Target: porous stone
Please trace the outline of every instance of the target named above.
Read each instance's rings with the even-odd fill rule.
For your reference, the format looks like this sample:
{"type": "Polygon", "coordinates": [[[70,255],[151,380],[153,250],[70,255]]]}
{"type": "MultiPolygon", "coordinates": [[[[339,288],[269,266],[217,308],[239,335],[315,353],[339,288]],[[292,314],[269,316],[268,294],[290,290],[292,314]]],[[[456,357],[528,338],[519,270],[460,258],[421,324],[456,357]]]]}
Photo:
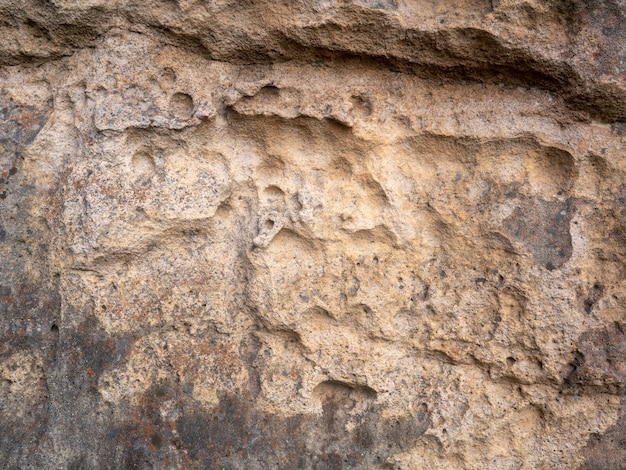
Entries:
{"type": "Polygon", "coordinates": [[[0,3],[0,461],[4,468],[149,468],[626,469],[626,3],[622,0],[445,0],[431,3],[402,0],[301,0],[272,2],[221,0],[24,0],[0,3]]]}

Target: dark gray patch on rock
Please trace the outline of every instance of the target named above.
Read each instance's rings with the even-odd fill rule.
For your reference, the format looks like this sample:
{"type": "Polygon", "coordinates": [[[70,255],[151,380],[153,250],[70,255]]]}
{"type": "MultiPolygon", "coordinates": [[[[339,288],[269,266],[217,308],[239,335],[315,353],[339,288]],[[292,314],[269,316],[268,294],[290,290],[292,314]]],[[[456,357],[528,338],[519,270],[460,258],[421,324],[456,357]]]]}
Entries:
{"type": "Polygon", "coordinates": [[[582,334],[578,340],[574,358],[565,377],[565,391],[569,393],[579,393],[583,391],[599,393],[622,394],[626,391],[626,340],[625,325],[615,322],[607,327],[588,331],[582,334]]]}
{"type": "Polygon", "coordinates": [[[575,212],[575,203],[570,199],[564,202],[556,201],[546,201],[539,199],[534,199],[522,202],[504,222],[504,227],[507,234],[525,246],[532,254],[535,260],[547,270],[553,270],[561,267],[572,257],[572,244],[570,230],[570,222],[575,212]]]}

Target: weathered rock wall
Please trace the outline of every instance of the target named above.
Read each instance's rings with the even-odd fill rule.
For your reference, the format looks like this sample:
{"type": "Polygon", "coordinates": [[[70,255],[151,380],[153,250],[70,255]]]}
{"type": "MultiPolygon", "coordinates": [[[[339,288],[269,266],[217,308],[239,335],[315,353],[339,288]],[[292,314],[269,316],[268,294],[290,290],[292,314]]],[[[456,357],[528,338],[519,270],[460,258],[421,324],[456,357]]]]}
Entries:
{"type": "Polygon", "coordinates": [[[626,469],[626,5],[623,0],[483,0],[424,2],[405,0],[303,0],[268,2],[252,0],[21,0],[0,3],[0,460],[4,468],[189,468],[626,469]]]}

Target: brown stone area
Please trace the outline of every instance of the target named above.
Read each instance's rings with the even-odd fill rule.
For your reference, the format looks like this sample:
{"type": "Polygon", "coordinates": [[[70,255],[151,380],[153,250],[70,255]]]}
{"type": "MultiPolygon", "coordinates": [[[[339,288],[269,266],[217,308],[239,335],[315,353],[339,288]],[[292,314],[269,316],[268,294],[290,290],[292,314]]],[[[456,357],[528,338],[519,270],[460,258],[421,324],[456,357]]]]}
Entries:
{"type": "Polygon", "coordinates": [[[626,469],[626,6],[623,0],[450,0],[419,2],[405,0],[183,1],[26,0],[0,3],[0,468],[259,469],[626,469]]]}

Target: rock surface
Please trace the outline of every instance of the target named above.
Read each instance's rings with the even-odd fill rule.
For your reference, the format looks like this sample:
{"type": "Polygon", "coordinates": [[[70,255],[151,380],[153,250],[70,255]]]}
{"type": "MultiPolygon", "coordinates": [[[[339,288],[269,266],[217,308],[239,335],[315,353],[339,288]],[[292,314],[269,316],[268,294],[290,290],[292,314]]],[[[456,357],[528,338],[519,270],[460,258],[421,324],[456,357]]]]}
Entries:
{"type": "Polygon", "coordinates": [[[626,469],[626,3],[622,0],[442,0],[434,3],[403,0],[153,0],[22,0],[0,3],[0,460],[5,468],[146,468],[626,469]]]}

